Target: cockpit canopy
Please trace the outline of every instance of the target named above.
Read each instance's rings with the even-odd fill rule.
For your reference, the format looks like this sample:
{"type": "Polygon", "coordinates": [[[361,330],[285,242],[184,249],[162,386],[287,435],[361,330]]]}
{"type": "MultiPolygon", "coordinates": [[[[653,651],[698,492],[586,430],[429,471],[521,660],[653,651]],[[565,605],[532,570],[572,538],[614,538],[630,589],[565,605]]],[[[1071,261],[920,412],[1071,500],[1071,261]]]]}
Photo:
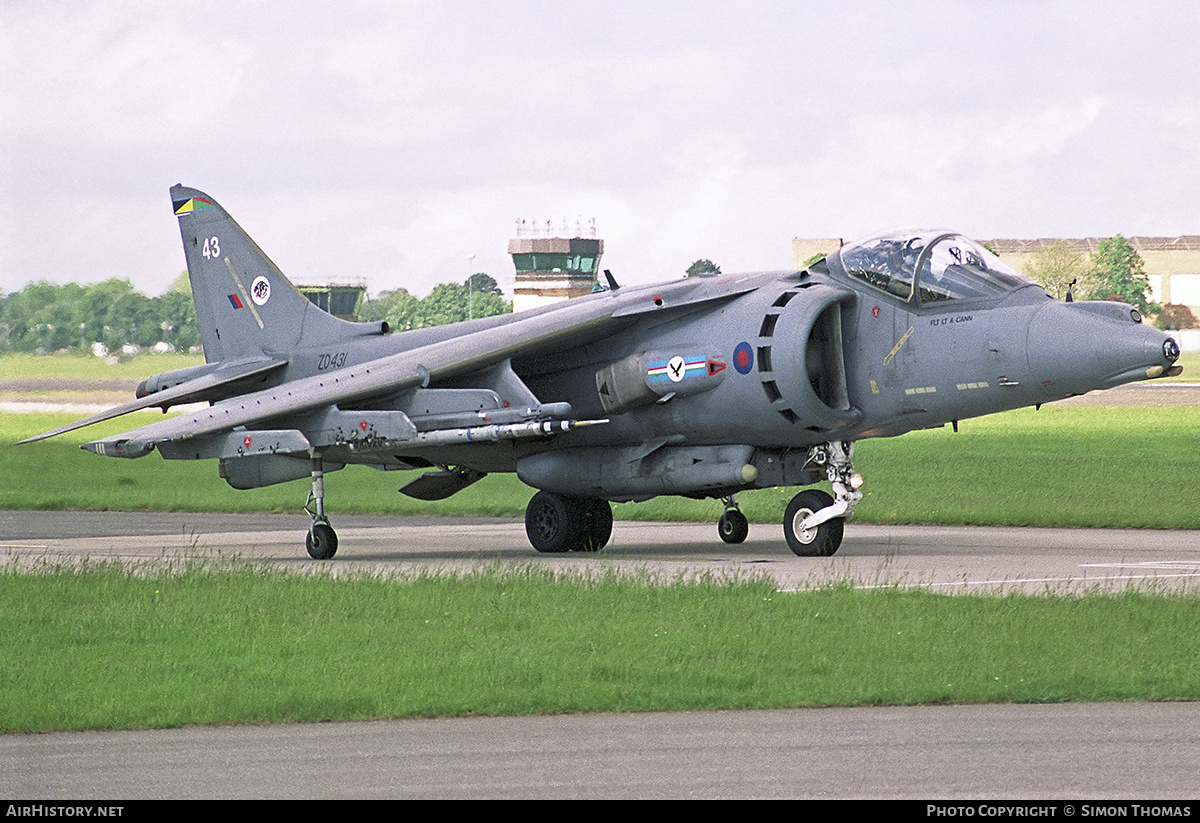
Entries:
{"type": "Polygon", "coordinates": [[[1032,283],[981,245],[960,234],[939,230],[921,230],[914,232],[890,232],[870,237],[844,246],[827,258],[831,267],[851,279],[892,295],[902,301],[918,307],[936,305],[946,301],[961,301],[996,298],[1032,283]]]}

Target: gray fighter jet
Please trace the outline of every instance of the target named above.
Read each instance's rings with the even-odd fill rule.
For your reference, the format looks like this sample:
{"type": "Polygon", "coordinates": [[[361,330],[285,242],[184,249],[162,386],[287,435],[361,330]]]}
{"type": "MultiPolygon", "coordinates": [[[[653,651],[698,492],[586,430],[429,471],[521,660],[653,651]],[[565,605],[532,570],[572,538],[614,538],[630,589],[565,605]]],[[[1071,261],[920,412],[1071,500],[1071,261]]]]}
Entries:
{"type": "Polygon", "coordinates": [[[1180,372],[1176,340],[1143,324],[1137,311],[1119,302],[1059,302],[976,243],[954,232],[927,231],[881,234],[842,248],[806,270],[688,278],[651,286],[621,288],[606,271],[608,289],[540,309],[392,335],[385,323],[348,323],[323,312],[303,297],[213,197],[177,184],[170,193],[180,227],[207,363],[149,377],[126,404],[30,439],[28,443],[143,408],[207,402],[209,406],[83,445],[100,456],[137,458],[156,450],[166,459],[218,459],[221,477],[240,490],[310,477],[308,553],[318,559],[333,557],[338,539],[325,513],[324,474],[356,463],[382,470],[430,468],[399,491],[426,500],[448,497],[492,472],[512,472],[537,491],[526,509],[527,534],[538,552],[597,551],[609,541],[612,527],[611,501],[642,501],[661,494],[721,499],[718,533],[729,544],[746,539],[748,526],[733,497],[746,489],[831,483],[833,495],[817,489],[800,490],[785,511],[783,537],[797,556],[833,555],[862,492],[851,462],[855,440],[903,433],[1180,372]]]}

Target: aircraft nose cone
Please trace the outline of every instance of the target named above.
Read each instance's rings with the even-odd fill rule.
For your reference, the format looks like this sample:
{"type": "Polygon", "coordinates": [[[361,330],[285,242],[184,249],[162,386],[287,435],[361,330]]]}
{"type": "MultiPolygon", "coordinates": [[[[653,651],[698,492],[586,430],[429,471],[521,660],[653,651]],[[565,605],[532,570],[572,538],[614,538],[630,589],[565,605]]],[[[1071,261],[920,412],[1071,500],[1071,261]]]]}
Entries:
{"type": "Polygon", "coordinates": [[[1181,353],[1178,343],[1172,338],[1168,338],[1163,344],[1163,352],[1165,357],[1172,363],[1176,361],[1181,353]]]}
{"type": "Polygon", "coordinates": [[[1033,317],[1028,334],[1027,353],[1031,371],[1048,395],[1055,399],[1159,376],[1178,359],[1179,346],[1170,336],[1139,322],[1129,306],[1118,303],[1084,301],[1072,303],[1055,303],[1044,306],[1033,317]]]}

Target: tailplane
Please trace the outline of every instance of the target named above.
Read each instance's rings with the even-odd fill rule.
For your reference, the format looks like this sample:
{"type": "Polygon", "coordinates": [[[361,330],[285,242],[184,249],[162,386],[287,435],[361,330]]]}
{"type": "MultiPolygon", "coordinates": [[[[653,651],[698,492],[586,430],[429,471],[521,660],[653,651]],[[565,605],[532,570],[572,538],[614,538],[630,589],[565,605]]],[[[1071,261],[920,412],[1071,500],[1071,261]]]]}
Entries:
{"type": "Polygon", "coordinates": [[[300,293],[241,227],[213,198],[198,190],[178,185],[171,188],[172,208],[178,218],[206,362],[277,355],[298,348],[323,345],[353,337],[387,333],[386,323],[350,323],[325,313],[300,293]]]}

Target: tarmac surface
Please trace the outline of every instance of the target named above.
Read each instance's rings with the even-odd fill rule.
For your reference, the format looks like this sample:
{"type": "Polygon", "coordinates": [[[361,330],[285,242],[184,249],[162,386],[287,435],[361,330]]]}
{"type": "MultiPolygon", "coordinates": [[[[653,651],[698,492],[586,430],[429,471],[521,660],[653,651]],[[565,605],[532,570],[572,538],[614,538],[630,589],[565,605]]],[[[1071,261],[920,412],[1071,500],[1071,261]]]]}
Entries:
{"type": "MultiPolygon", "coordinates": [[[[0,736],[0,797],[10,800],[184,798],[784,798],[1000,799],[1177,800],[1200,798],[1200,703],[952,706],[576,715],[438,719],[0,736]]],[[[971,816],[1017,816],[992,809],[971,816]]]]}
{"type": "MultiPolygon", "coordinates": [[[[0,735],[0,797],[7,800],[185,798],[792,798],[1200,800],[1200,703],[940,706],[468,718],[21,735],[0,735]]],[[[747,543],[728,547],[718,540],[714,524],[616,523],[612,544],[597,555],[539,555],[528,546],[521,521],[497,519],[336,516],[340,550],[330,562],[309,560],[302,544],[309,520],[303,515],[134,514],[117,512],[0,512],[0,562],[24,569],[108,559],[137,568],[232,560],[263,562],[300,572],[395,574],[544,565],[563,573],[631,572],[669,580],[691,575],[769,576],[784,590],[847,581],[860,586],[923,586],[939,592],[1120,590],[1128,587],[1196,591],[1200,586],[1200,532],[848,525],[841,551],[832,558],[796,558],[786,549],[779,525],[752,525],[747,543]]],[[[1200,405],[1200,386],[1147,383],[1061,402],[1106,406],[1200,405]]],[[[61,402],[0,404],[11,410],[61,410],[61,402]]],[[[1078,803],[1074,811],[1083,817],[1119,807],[1078,803]]]]}
{"type": "MultiPolygon", "coordinates": [[[[7,799],[270,798],[637,798],[1179,799],[1200,797],[1200,702],[1134,704],[996,705],[578,715],[438,719],[0,736],[0,797],[7,799]]],[[[460,518],[338,517],[341,548],[333,561],[310,561],[303,549],[306,516],[0,511],[0,561],[26,569],[107,558],[139,569],[193,562],[262,561],[287,569],[405,575],[424,570],[462,570],[542,564],[563,573],[631,572],[666,580],[693,575],[770,576],[784,589],[848,580],[863,586],[922,586],[946,592],[1034,590],[1074,592],[1128,587],[1195,590],[1200,579],[1200,532],[874,526],[850,524],[840,553],[831,558],[797,558],[787,551],[778,526],[752,525],[749,541],[737,547],[721,544],[713,524],[616,523],[612,545],[597,555],[539,555],[527,545],[520,521],[460,518]]]]}
{"type": "Polygon", "coordinates": [[[1200,531],[848,525],[841,549],[831,558],[797,558],[787,549],[779,524],[751,524],[748,540],[732,547],[720,542],[714,523],[660,523],[617,521],[610,545],[597,554],[540,555],[529,546],[522,521],[513,519],[358,516],[336,516],[332,522],[340,537],[337,557],[327,561],[311,561],[303,545],[309,519],[304,515],[83,512],[0,512],[0,562],[24,567],[107,559],[133,566],[235,560],[265,562],[290,570],[394,575],[542,565],[561,573],[629,572],[666,580],[704,575],[741,578],[767,576],[785,590],[848,582],[861,586],[921,586],[947,593],[987,591],[1068,592],[1135,587],[1200,591],[1200,531]]]}

